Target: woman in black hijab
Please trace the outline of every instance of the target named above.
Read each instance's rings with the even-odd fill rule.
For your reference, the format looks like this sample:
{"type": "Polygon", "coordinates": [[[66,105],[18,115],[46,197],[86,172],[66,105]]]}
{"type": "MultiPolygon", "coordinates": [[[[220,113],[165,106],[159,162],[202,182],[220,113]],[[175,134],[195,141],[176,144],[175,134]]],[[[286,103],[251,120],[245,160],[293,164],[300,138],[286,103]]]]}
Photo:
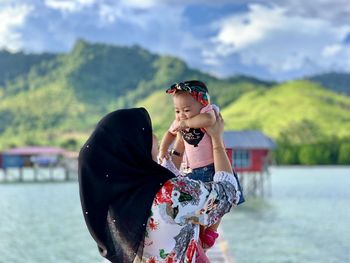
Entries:
{"type": "Polygon", "coordinates": [[[221,140],[223,126],[214,128],[211,134],[213,139],[214,161],[217,173],[213,183],[206,184],[184,178],[176,178],[174,174],[154,161],[154,154],[155,150],[150,117],[144,108],[118,110],[108,114],[98,123],[94,131],[81,150],[79,156],[79,181],[81,202],[86,223],[89,230],[97,245],[102,256],[113,262],[185,262],[194,262],[196,246],[198,241],[198,223],[210,225],[227,212],[238,202],[239,192],[221,140]],[[164,232],[169,234],[164,238],[164,232]],[[220,136],[213,136],[216,132],[220,136]],[[160,250],[158,246],[165,247],[160,250]]]}

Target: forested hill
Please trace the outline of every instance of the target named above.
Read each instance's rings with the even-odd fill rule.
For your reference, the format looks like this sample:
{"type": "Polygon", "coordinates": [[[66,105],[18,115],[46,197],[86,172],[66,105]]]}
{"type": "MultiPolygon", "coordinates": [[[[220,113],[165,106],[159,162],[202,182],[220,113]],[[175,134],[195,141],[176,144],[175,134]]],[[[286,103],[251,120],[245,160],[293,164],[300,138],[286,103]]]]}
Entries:
{"type": "MultiPolygon", "coordinates": [[[[166,89],[169,85],[180,80],[193,79],[199,79],[206,82],[210,90],[212,100],[223,108],[237,99],[244,93],[255,90],[263,90],[274,84],[249,77],[239,76],[228,79],[219,79],[194,69],[189,68],[183,61],[173,57],[156,55],[138,46],[124,47],[101,44],[93,44],[80,40],[68,54],[62,54],[30,55],[22,53],[11,54],[6,53],[7,59],[1,59],[0,64],[3,70],[0,81],[0,151],[12,146],[25,145],[45,145],[49,144],[58,145],[74,149],[78,148],[100,118],[108,112],[123,107],[131,107],[137,105],[155,92],[166,89]],[[17,64],[22,66],[12,66],[17,64]]],[[[162,93],[155,106],[164,102],[167,94],[162,93]]],[[[156,132],[161,133],[160,128],[156,132]]]]}
{"type": "Polygon", "coordinates": [[[275,138],[297,144],[320,142],[326,138],[335,135],[339,137],[346,137],[350,135],[350,98],[330,91],[317,84],[307,81],[290,81],[273,87],[269,90],[255,91],[242,95],[237,101],[225,107],[222,113],[227,120],[227,129],[234,129],[237,127],[244,129],[256,128],[275,138]]]}
{"type": "Polygon", "coordinates": [[[327,74],[322,74],[313,76],[308,78],[308,79],[321,85],[329,89],[344,95],[350,96],[350,73],[325,73],[327,74]]]}
{"type": "Polygon", "coordinates": [[[1,51],[0,49],[0,86],[3,86],[12,81],[17,77],[28,73],[31,68],[35,65],[39,64],[43,61],[54,59],[58,55],[46,53],[42,54],[26,54],[22,52],[14,53],[5,50],[1,51]]]}
{"type": "Polygon", "coordinates": [[[226,121],[228,129],[258,129],[271,136],[278,142],[278,148],[275,154],[277,163],[282,164],[350,164],[350,97],[341,95],[330,91],[314,83],[307,81],[290,81],[273,87],[269,90],[255,91],[242,95],[238,100],[225,108],[222,113],[226,121]]]}
{"type": "Polygon", "coordinates": [[[307,80],[292,81],[281,83],[268,82],[245,76],[237,76],[225,79],[220,79],[195,69],[191,69],[179,58],[154,54],[138,46],[125,47],[102,44],[94,44],[79,40],[68,54],[33,54],[0,52],[0,151],[14,146],[33,145],[55,145],[74,150],[78,150],[92,130],[99,119],[107,113],[118,108],[144,106],[149,110],[156,134],[160,136],[170,124],[174,115],[170,96],[165,93],[165,89],[175,82],[191,79],[200,79],[208,85],[213,103],[219,105],[225,118],[227,129],[260,129],[278,142],[277,162],[291,164],[350,163],[350,100],[349,95],[348,74],[326,74],[312,77],[307,80]]]}

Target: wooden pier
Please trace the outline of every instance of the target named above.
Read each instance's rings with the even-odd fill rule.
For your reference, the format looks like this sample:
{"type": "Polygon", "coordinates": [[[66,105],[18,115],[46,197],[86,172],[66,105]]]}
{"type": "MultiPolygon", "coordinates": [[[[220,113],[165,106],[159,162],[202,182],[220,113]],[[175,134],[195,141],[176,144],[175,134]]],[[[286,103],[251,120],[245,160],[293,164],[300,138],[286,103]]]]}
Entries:
{"type": "Polygon", "coordinates": [[[271,196],[271,178],[270,173],[267,169],[263,172],[254,172],[238,173],[239,180],[241,185],[243,189],[243,193],[245,197],[251,196],[254,197],[260,197],[271,196]]]}
{"type": "Polygon", "coordinates": [[[7,150],[0,154],[0,183],[32,182],[49,182],[64,181],[77,180],[78,154],[77,152],[71,152],[57,147],[43,146],[27,146],[23,147],[14,148],[7,150]]]}
{"type": "Polygon", "coordinates": [[[37,182],[52,182],[77,181],[77,168],[75,165],[61,164],[63,165],[44,167],[39,166],[27,167],[13,167],[4,169],[0,169],[0,183],[14,183],[37,182]]]}

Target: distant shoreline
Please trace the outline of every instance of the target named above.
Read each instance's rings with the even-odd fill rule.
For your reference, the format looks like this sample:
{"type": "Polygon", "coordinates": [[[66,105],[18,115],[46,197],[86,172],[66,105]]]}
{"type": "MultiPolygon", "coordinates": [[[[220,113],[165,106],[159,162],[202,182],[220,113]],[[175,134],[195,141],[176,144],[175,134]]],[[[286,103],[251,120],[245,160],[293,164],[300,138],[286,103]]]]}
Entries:
{"type": "Polygon", "coordinates": [[[311,168],[328,167],[332,168],[333,167],[339,168],[343,167],[346,168],[350,168],[350,165],[336,164],[325,164],[307,165],[303,165],[297,164],[299,165],[271,165],[270,164],[269,169],[276,167],[281,168],[281,167],[292,168],[299,168],[297,167],[308,168],[308,167],[311,168]]]}

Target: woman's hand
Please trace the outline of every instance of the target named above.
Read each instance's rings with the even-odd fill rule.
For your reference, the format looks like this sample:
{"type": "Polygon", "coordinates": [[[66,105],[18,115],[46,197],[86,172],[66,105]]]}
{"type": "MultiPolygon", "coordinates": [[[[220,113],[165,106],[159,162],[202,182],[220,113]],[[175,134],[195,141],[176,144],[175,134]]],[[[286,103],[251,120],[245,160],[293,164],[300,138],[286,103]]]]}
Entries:
{"type": "Polygon", "coordinates": [[[211,137],[213,149],[213,153],[215,172],[222,171],[232,173],[232,168],[226,152],[225,146],[223,140],[224,125],[224,121],[221,115],[216,113],[216,119],[217,117],[215,124],[210,127],[209,126],[206,130],[207,132],[211,137]]]}
{"type": "Polygon", "coordinates": [[[216,122],[211,126],[206,128],[207,133],[212,137],[219,137],[221,138],[224,131],[224,121],[220,112],[219,115],[215,110],[216,120],[216,122]]]}

